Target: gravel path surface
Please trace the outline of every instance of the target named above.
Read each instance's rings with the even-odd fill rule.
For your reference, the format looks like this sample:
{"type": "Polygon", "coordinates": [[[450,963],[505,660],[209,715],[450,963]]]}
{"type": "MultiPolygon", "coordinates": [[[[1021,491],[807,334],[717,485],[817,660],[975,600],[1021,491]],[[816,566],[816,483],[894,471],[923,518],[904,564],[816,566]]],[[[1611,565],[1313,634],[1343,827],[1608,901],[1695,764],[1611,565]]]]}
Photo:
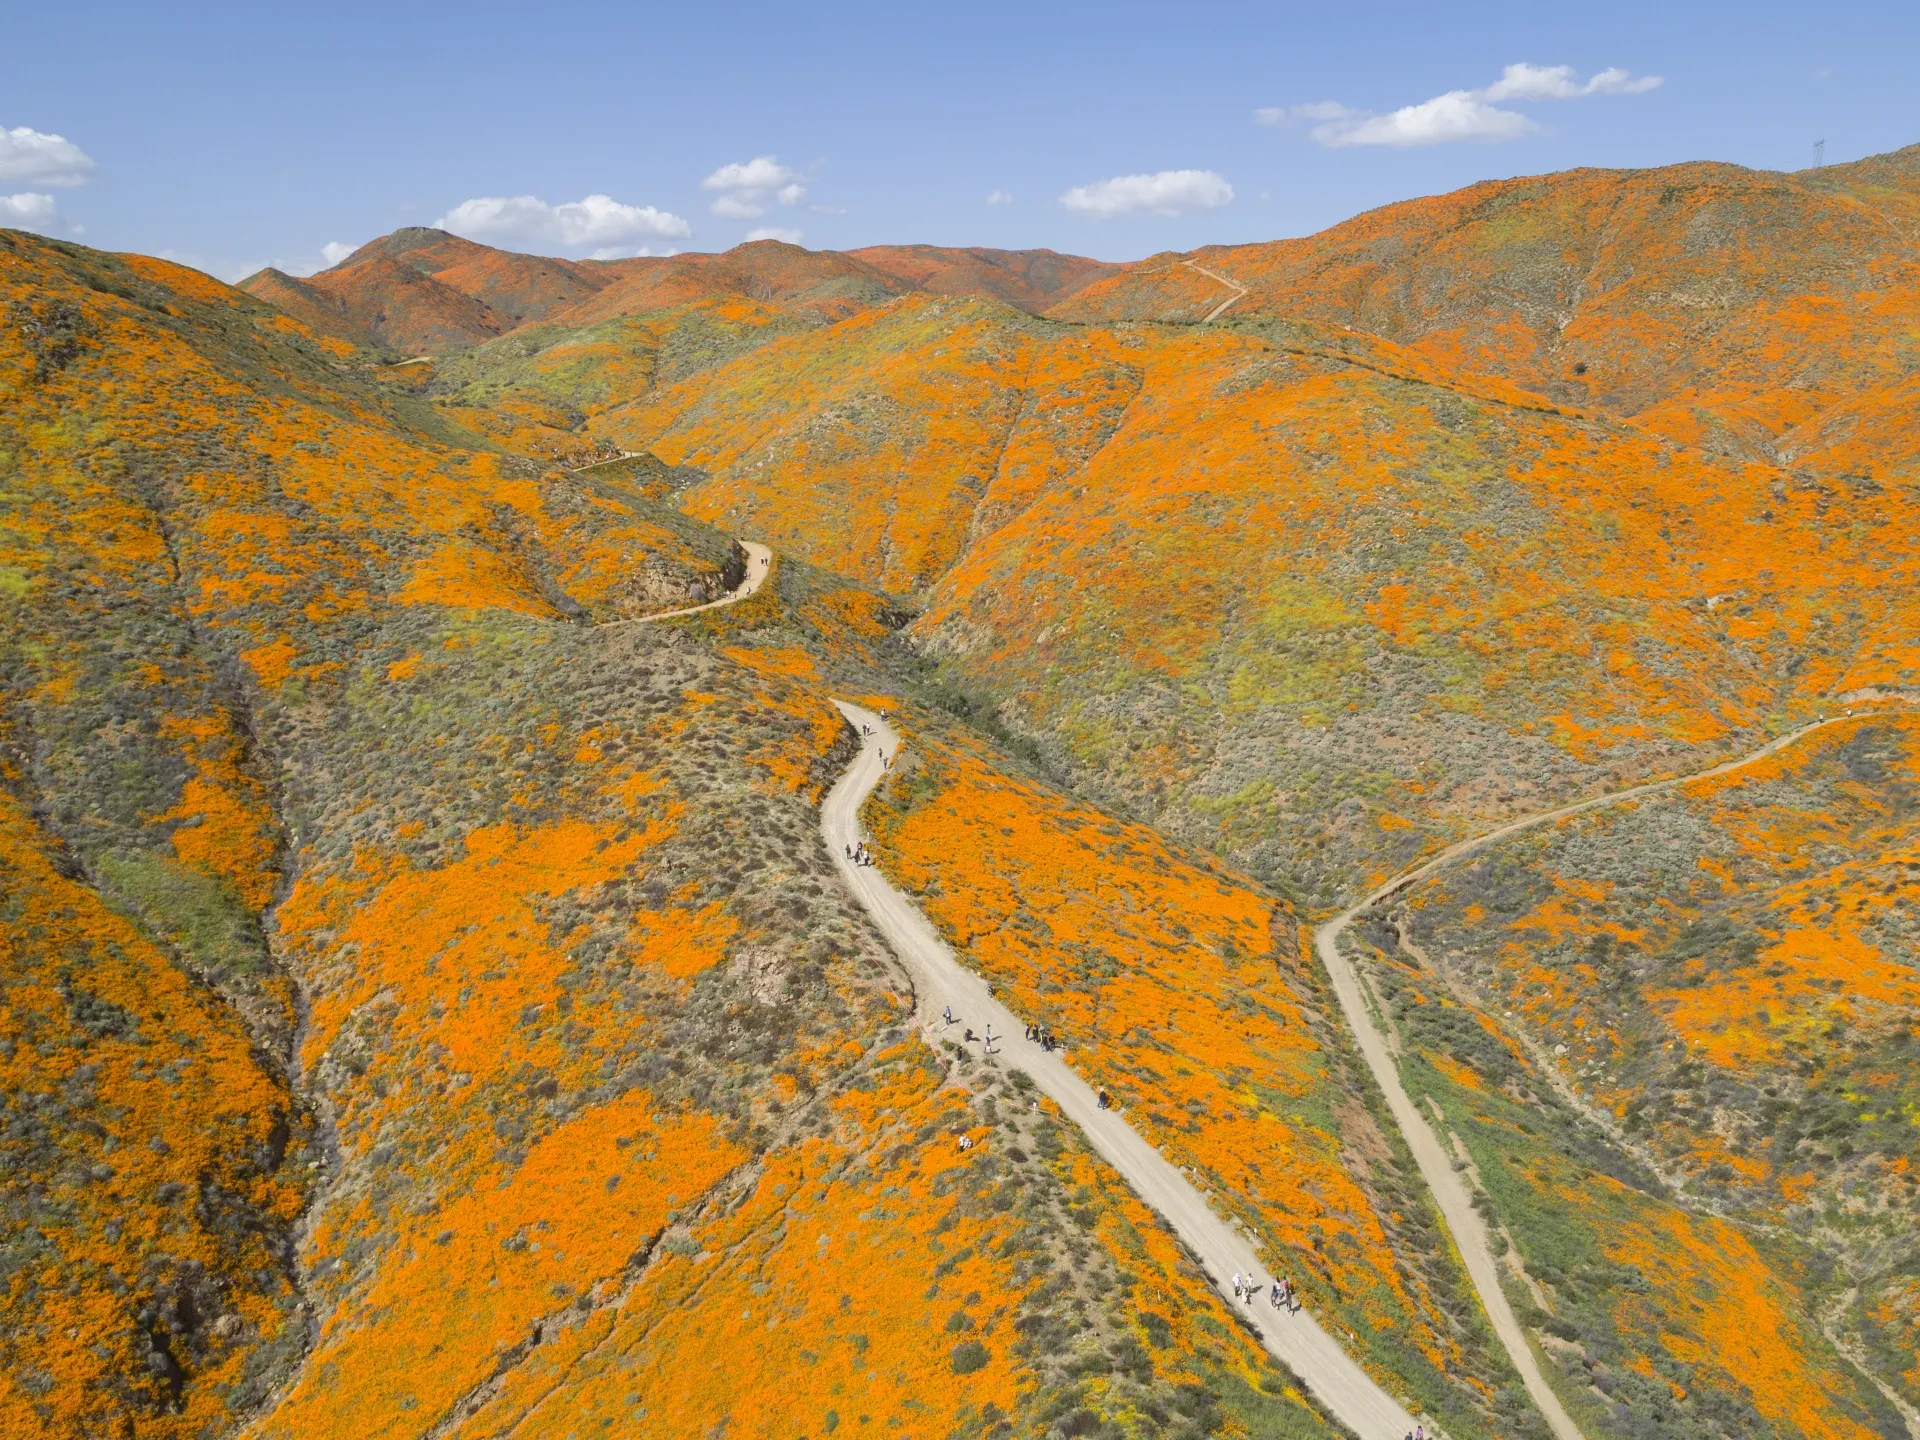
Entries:
{"type": "MultiPolygon", "coordinates": [[[[1254,1243],[1212,1211],[1201,1191],[1134,1130],[1119,1111],[1100,1109],[1094,1090],[1070,1067],[1063,1051],[1048,1052],[1014,1035],[1025,1025],[995,999],[985,981],[962,965],[911,901],[887,881],[877,866],[856,866],[846,854],[860,843],[859,807],[883,775],[882,757],[898,754],[899,738],[876,714],[842,701],[835,702],[857,730],[866,727],[861,752],[826,797],[822,812],[823,836],[844,878],[908,968],[916,987],[917,1021],[936,1049],[943,1039],[961,1043],[968,1028],[983,1037],[990,1028],[1001,1064],[1024,1070],[1195,1255],[1228,1303],[1250,1322],[1270,1351],[1299,1376],[1320,1403],[1363,1440],[1399,1440],[1414,1430],[1416,1419],[1358,1364],[1346,1346],[1304,1310],[1293,1315],[1271,1306],[1264,1293],[1250,1305],[1232,1298],[1229,1275],[1256,1275],[1268,1287],[1275,1276],[1261,1265],[1254,1243]],[[942,1018],[951,1006],[952,1024],[942,1018]]],[[[985,1048],[978,1040],[966,1047],[978,1055],[985,1048]]]]}
{"type": "Polygon", "coordinates": [[[1624,803],[1743,768],[1791,746],[1809,734],[1848,720],[1842,716],[1815,722],[1783,736],[1749,754],[1691,775],[1646,784],[1525,817],[1450,847],[1384,885],[1315,931],[1315,947],[1331,976],[1347,1024],[1383,1093],[1455,1240],[1484,1307],[1536,1405],[1540,1408],[1559,1440],[1585,1440],[1547,1381],[1501,1285],[1486,1223],[1472,1205],[1467,1183],[1452,1163],[1452,1155],[1402,1085],[1389,1040],[1375,1020],[1354,967],[1339,950],[1339,939],[1355,918],[1422,879],[1508,836],[1581,813],[1624,803]]]}

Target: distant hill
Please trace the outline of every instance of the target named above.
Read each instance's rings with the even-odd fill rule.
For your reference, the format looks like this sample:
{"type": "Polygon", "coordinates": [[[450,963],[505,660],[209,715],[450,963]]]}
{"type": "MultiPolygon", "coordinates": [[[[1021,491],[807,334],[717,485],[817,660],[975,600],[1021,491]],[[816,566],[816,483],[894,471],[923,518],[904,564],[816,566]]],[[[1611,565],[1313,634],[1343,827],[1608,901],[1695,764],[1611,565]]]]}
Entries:
{"type": "Polygon", "coordinates": [[[814,251],[772,240],[749,242],[728,251],[606,261],[574,261],[502,251],[431,228],[408,227],[371,241],[328,270],[302,280],[268,268],[240,282],[239,288],[279,306],[317,329],[357,344],[376,344],[400,352],[443,355],[469,349],[529,324],[578,326],[730,296],[825,321],[837,320],[916,290],[990,296],[1031,311],[1059,301],[1120,267],[1045,250],[1009,251],[922,246],[876,247],[857,252],[814,251]]]}
{"type": "Polygon", "coordinates": [[[868,246],[848,254],[921,290],[942,294],[991,296],[1022,309],[1039,312],[1074,295],[1093,282],[1123,270],[1126,266],[1043,250],[1010,251],[975,247],[963,249],[928,245],[868,246]]]}
{"type": "Polygon", "coordinates": [[[1604,409],[1694,445],[1766,459],[1775,445],[1798,451],[1786,434],[1832,404],[1906,381],[1914,365],[1912,334],[1920,320],[1920,145],[1855,163],[1784,174],[1706,162],[1643,170],[1585,170],[1491,182],[1371,211],[1314,236],[1166,256],[1105,276],[1052,306],[1051,315],[1091,323],[1125,319],[1198,320],[1231,293],[1186,260],[1248,287],[1227,318],[1286,317],[1377,335],[1410,347],[1452,370],[1500,375],[1566,406],[1604,409]]]}

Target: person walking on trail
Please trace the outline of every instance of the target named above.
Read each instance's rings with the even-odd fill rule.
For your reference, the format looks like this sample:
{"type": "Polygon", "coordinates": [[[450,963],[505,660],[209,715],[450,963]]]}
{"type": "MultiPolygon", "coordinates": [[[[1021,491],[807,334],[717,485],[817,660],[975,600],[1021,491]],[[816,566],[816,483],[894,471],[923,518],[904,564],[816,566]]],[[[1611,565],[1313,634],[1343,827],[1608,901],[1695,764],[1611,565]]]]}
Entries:
{"type": "Polygon", "coordinates": [[[943,1011],[943,1019],[946,1027],[950,1027],[953,1022],[953,1016],[951,1006],[947,1005],[943,1011]]]}
{"type": "Polygon", "coordinates": [[[1279,1308],[1281,1304],[1281,1283],[1276,1280],[1272,1283],[1270,1297],[1270,1308],[1279,1308]]]}
{"type": "Polygon", "coordinates": [[[1107,1110],[1111,1108],[1111,1100],[1107,1091],[1102,1088],[1097,1091],[1097,1100],[1098,1108],[1102,1110],[1107,1110]]]}
{"type": "Polygon", "coordinates": [[[1234,1297],[1237,1299],[1241,1297],[1243,1285],[1242,1278],[1239,1272],[1235,1272],[1232,1277],[1232,1286],[1234,1297]]]}

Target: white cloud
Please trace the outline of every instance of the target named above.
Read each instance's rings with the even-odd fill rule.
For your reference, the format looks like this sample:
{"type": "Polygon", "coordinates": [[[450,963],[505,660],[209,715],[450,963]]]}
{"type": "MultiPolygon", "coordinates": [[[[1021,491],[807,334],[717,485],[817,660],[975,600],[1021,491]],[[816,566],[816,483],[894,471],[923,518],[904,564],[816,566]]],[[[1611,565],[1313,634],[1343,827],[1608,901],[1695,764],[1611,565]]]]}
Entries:
{"type": "Polygon", "coordinates": [[[1000,189],[995,189],[987,195],[985,203],[990,206],[998,206],[1009,205],[1013,203],[1013,197],[1011,193],[1000,189]]]}
{"type": "Polygon", "coordinates": [[[795,172],[780,164],[773,155],[763,155],[746,162],[730,163],[717,169],[701,182],[701,188],[713,190],[771,190],[797,180],[795,172]]]}
{"type": "Polygon", "coordinates": [[[1322,101],[1299,104],[1287,107],[1264,107],[1255,111],[1255,118],[1258,123],[1269,125],[1283,125],[1296,121],[1325,122],[1346,119],[1359,113],[1339,102],[1322,101]]]}
{"type": "Polygon", "coordinates": [[[357,247],[351,246],[342,242],[334,241],[321,246],[321,253],[325,268],[332,268],[348,257],[357,247]]]}
{"type": "Polygon", "coordinates": [[[1478,90],[1454,90],[1383,115],[1373,115],[1330,101],[1258,109],[1254,119],[1267,125],[1310,122],[1312,138],[1330,148],[1376,145],[1407,147],[1469,140],[1495,142],[1516,139],[1541,129],[1537,121],[1516,110],[1501,108],[1500,102],[1569,100],[1598,95],[1632,95],[1645,93],[1664,83],[1659,76],[1634,76],[1619,67],[1606,68],[1581,82],[1571,66],[1538,66],[1523,62],[1506,66],[1499,81],[1478,90]]]}
{"type": "Polygon", "coordinates": [[[747,241],[775,240],[789,244],[798,245],[804,236],[800,229],[772,226],[761,226],[750,230],[746,237],[747,241]]]}
{"type": "Polygon", "coordinates": [[[23,126],[10,129],[0,128],[0,180],[24,182],[58,188],[71,188],[85,185],[96,168],[95,162],[75,145],[60,135],[42,133],[23,126]]]}
{"type": "MultiPolygon", "coordinates": [[[[710,206],[710,212],[718,218],[734,220],[758,219],[766,215],[774,202],[790,207],[801,206],[807,199],[808,191],[799,174],[781,163],[772,155],[763,155],[744,162],[734,162],[720,167],[700,182],[702,188],[721,192],[710,206]]],[[[845,212],[815,204],[806,207],[816,213],[839,214],[845,212]]]]}
{"type": "Polygon", "coordinates": [[[0,227],[20,229],[50,235],[63,228],[53,197],[43,193],[26,192],[10,195],[0,195],[0,227]]]}
{"type": "Polygon", "coordinates": [[[600,193],[579,201],[553,205],[532,196],[474,198],[463,202],[433,223],[438,228],[477,241],[536,249],[572,249],[628,245],[644,237],[685,238],[692,234],[691,226],[683,217],[648,206],[626,205],[600,193]]]}
{"type": "Polygon", "coordinates": [[[598,261],[603,261],[652,256],[669,256],[679,253],[677,248],[669,247],[661,251],[647,246],[627,247],[614,246],[597,248],[585,258],[598,261]]]}
{"type": "Polygon", "coordinates": [[[1564,100],[1599,94],[1639,94],[1655,88],[1663,82],[1659,76],[1634,77],[1623,69],[1612,67],[1599,72],[1584,83],[1578,82],[1571,66],[1538,67],[1523,62],[1506,66],[1500,80],[1479,93],[1480,98],[1492,101],[1513,100],[1564,100]]]}
{"type": "Polygon", "coordinates": [[[1115,177],[1072,189],[1061,196],[1059,203],[1072,212],[1100,220],[1146,214],[1172,217],[1189,211],[1217,209],[1232,201],[1234,190],[1224,177],[1212,171],[1187,169],[1115,177]]]}
{"type": "Polygon", "coordinates": [[[1315,125],[1311,133],[1321,144],[1335,148],[1366,145],[1415,146],[1466,140],[1497,141],[1516,139],[1541,127],[1519,111],[1505,110],[1485,102],[1470,91],[1452,91],[1417,105],[1406,106],[1387,115],[1339,119],[1315,125]]]}

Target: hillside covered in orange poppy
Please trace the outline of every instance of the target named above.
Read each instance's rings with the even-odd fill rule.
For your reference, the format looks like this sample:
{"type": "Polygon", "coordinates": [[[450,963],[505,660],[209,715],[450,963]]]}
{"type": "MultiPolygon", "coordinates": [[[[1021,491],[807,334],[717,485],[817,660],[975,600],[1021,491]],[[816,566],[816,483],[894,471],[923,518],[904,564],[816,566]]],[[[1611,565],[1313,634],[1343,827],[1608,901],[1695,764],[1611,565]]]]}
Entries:
{"type": "Polygon", "coordinates": [[[11,234],[0,237],[5,726],[0,907],[5,1186],[0,1405],[10,1435],[407,1435],[537,1429],[588,1408],[665,1433],[702,1433],[730,1414],[744,1433],[772,1433],[801,1396],[819,1425],[937,1424],[943,1434],[1120,1419],[1196,1436],[1249,1423],[1304,1437],[1320,1423],[1300,1389],[1261,1355],[1150,1214],[1006,1074],[909,1039],[904,988],[864,916],[832,882],[813,807],[845,750],[831,692],[872,693],[897,623],[884,597],[784,557],[752,601],[661,625],[631,621],[713,596],[740,577],[736,544],[654,499],[662,467],[632,462],[573,475],[472,443],[359,350],[187,269],[11,234]]]}
{"type": "Polygon", "coordinates": [[[1443,845],[1574,800],[1708,767],[1821,717],[1839,719],[1757,765],[1511,837],[1399,894],[1349,933],[1403,1074],[1470,1180],[1530,1343],[1589,1438],[1897,1435],[1920,1414],[1913,1082],[1920,514],[1918,148],[1793,176],[1709,164],[1524,178],[1385,208],[1316,236],[1111,266],[1050,253],[886,246],[839,254],[762,241],[722,254],[575,263],[403,229],[312,278],[264,272],[234,289],[172,264],[0,231],[0,1431],[40,1437],[570,1434],[1324,1436],[1331,1422],[1245,1331],[1170,1233],[1003,1058],[917,1032],[910,983],[821,848],[818,802],[855,747],[832,697],[892,708],[908,744],[865,814],[882,867],[1013,1008],[1072,1037],[1071,1060],[1245,1232],[1382,1383],[1458,1440],[1545,1437],[1313,955],[1312,926],[1443,845]],[[740,583],[744,538],[774,547],[766,586],[739,605],[654,623],[740,583]]]}

